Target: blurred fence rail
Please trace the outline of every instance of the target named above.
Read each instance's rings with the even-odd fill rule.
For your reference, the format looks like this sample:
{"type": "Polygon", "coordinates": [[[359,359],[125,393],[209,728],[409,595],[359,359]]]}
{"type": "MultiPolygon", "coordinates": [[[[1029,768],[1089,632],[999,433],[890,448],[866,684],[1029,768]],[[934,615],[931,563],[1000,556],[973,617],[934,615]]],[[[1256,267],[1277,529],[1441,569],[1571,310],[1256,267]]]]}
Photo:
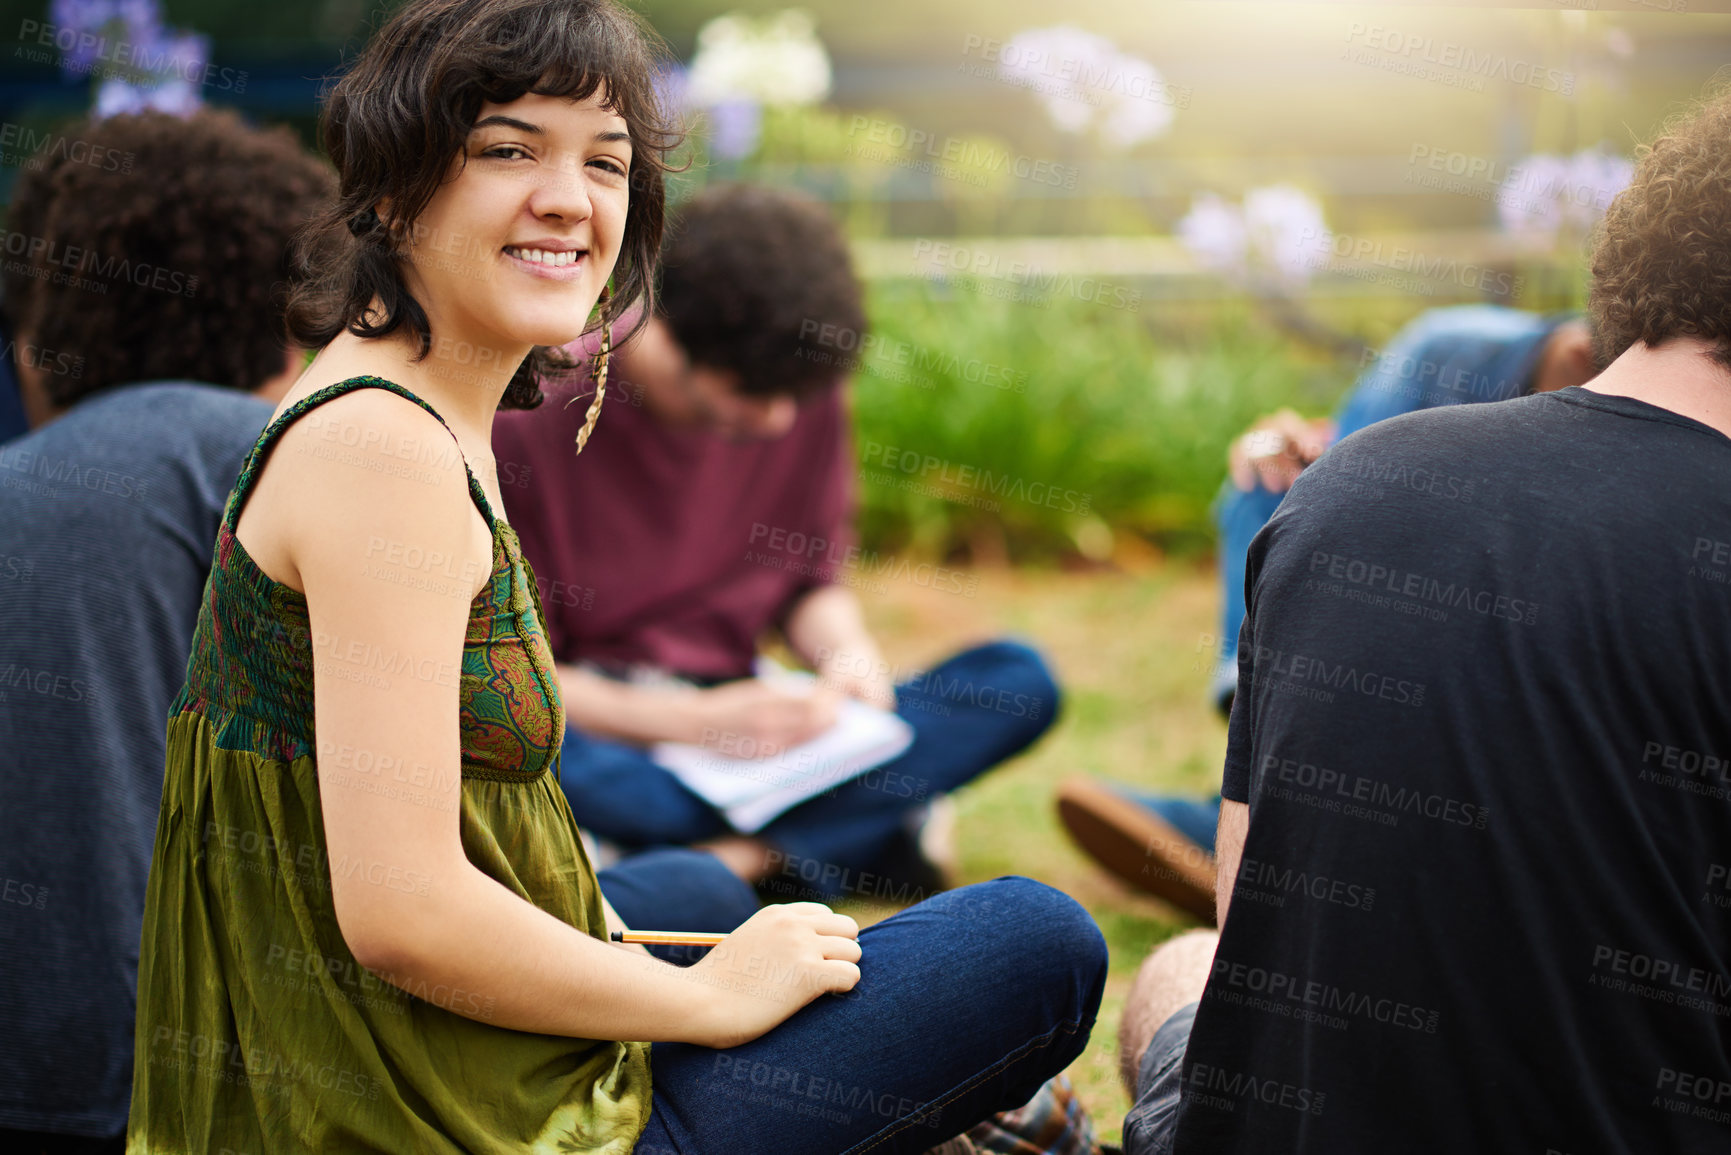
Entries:
{"type": "MultiPolygon", "coordinates": [[[[1218,280],[1218,274],[1201,266],[1176,238],[1157,236],[961,236],[937,238],[880,238],[856,240],[853,249],[859,272],[867,278],[930,277],[953,274],[1008,275],[1011,269],[1028,269],[1051,274],[1218,280]]],[[[1319,273],[1378,267],[1384,262],[1399,264],[1445,260],[1489,266],[1504,266],[1550,260],[1554,252],[1550,243],[1534,243],[1493,229],[1454,229],[1357,235],[1335,234],[1314,238],[1319,273]]]]}

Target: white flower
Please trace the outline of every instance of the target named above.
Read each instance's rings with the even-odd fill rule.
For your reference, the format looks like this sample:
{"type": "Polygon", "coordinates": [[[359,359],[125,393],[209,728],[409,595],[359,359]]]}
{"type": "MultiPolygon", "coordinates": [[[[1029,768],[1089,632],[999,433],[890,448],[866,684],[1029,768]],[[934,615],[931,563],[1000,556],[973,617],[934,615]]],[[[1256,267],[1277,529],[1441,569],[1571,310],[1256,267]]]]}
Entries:
{"type": "Polygon", "coordinates": [[[1297,285],[1309,280],[1317,268],[1316,253],[1327,252],[1329,236],[1321,206],[1307,194],[1292,185],[1273,185],[1247,191],[1241,208],[1211,193],[1199,194],[1177,228],[1180,240],[1202,266],[1237,280],[1249,279],[1253,275],[1271,275],[1278,282],[1297,285]]]}
{"type": "Polygon", "coordinates": [[[1001,79],[1027,89],[1039,96],[1056,126],[1067,132],[1078,133],[1085,130],[1095,117],[1095,106],[1089,103],[1090,94],[1081,81],[1090,76],[1103,76],[1117,54],[1114,45],[1104,38],[1069,25],[1023,31],[1006,44],[1000,52],[998,71],[1001,79]]]}
{"type": "Polygon", "coordinates": [[[1244,197],[1244,215],[1251,251],[1284,278],[1301,282],[1309,279],[1315,267],[1311,257],[1327,234],[1325,220],[1320,206],[1310,196],[1294,186],[1282,184],[1249,190],[1244,197]]]}
{"type": "Polygon", "coordinates": [[[1102,137],[1108,145],[1120,150],[1126,150],[1143,141],[1164,135],[1175,117],[1173,106],[1166,100],[1167,92],[1163,77],[1152,64],[1135,57],[1121,56],[1119,60],[1123,88],[1117,99],[1106,106],[1100,129],[1102,137]]]}
{"type": "Polygon", "coordinates": [[[688,98],[694,106],[709,107],[736,101],[749,101],[765,105],[807,105],[823,100],[832,88],[832,70],[828,53],[816,35],[813,16],[801,10],[787,10],[760,20],[736,12],[710,20],[698,33],[698,47],[689,72],[688,98]]]}
{"type": "Polygon", "coordinates": [[[1002,46],[997,72],[1004,82],[1027,89],[1040,99],[1054,125],[1066,133],[1080,134],[1096,128],[1107,146],[1121,151],[1165,133],[1175,116],[1162,75],[1149,61],[1120,52],[1110,40],[1072,25],[1025,30],[1002,46]]]}
{"type": "Polygon", "coordinates": [[[1242,211],[1213,193],[1207,192],[1194,197],[1189,213],[1177,224],[1180,240],[1202,266],[1216,272],[1229,273],[1241,272],[1245,267],[1248,248],[1248,234],[1242,211]]]}

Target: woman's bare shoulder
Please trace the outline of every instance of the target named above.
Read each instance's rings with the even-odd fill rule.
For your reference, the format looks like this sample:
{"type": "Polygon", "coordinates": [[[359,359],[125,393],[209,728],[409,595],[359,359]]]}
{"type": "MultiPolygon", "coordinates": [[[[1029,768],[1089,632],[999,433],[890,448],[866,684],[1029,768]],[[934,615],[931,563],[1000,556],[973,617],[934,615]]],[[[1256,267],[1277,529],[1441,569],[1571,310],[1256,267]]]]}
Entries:
{"type": "MultiPolygon", "coordinates": [[[[432,542],[461,554],[487,552],[485,527],[470,501],[464,458],[455,438],[432,413],[394,391],[362,387],[333,398],[304,413],[283,430],[262,467],[237,524],[237,535],[259,566],[274,579],[305,593],[303,576],[318,557],[347,556],[400,538],[432,542]]],[[[283,412],[322,386],[292,390],[283,412]]]]}

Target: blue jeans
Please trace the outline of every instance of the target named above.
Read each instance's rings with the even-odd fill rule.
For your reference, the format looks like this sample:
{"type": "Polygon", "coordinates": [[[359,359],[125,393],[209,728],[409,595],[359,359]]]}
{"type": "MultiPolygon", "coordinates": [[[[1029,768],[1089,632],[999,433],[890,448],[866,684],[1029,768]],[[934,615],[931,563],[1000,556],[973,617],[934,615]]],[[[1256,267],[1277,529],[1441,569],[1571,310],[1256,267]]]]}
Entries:
{"type": "Polygon", "coordinates": [[[1248,549],[1255,536],[1274,514],[1285,495],[1270,492],[1260,486],[1248,492],[1238,490],[1228,479],[1216,500],[1215,511],[1220,535],[1219,560],[1223,610],[1212,696],[1218,707],[1229,701],[1236,685],[1239,634],[1246,611],[1245,581],[1248,549]]]}
{"type": "Polygon", "coordinates": [[[1158,1028],[1140,1062],[1134,1103],[1123,1124],[1123,1150],[1126,1155],[1170,1155],[1173,1147],[1182,1089],[1182,1066],[1199,1003],[1190,1003],[1178,1010],[1158,1028]]]}
{"type": "MultiPolygon", "coordinates": [[[[996,641],[962,652],[922,675],[897,685],[897,713],[914,729],[913,745],[898,759],[795,807],[760,830],[758,834],[791,861],[808,860],[855,872],[874,869],[911,810],[966,783],[1030,745],[1051,726],[1059,706],[1059,690],[1040,654],[1020,642],[996,641]]],[[[642,747],[595,737],[568,726],[561,758],[560,781],[580,826],[627,849],[687,845],[730,832],[724,816],[650,759],[642,747]]]]}
{"type": "Polygon", "coordinates": [[[1107,971],[1106,945],[1089,915],[1069,897],[1033,880],[1010,877],[945,892],[862,931],[861,983],[847,995],[822,997],[758,1040],[727,1050],[658,1042],[651,1048],[653,1112],[636,1155],[734,1155],[741,1152],[811,1155],[917,1155],[1000,1111],[1020,1106],[1083,1052],[1097,1012],[1107,971]]]}

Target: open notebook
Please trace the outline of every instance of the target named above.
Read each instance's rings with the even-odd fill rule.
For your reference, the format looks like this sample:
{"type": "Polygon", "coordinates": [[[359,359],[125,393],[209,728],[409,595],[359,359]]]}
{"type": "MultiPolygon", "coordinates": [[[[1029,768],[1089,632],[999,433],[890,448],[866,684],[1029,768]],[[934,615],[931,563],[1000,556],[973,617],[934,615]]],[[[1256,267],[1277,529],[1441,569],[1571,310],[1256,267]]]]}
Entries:
{"type": "MultiPolygon", "coordinates": [[[[913,741],[913,729],[897,715],[852,699],[842,700],[835,725],[811,741],[764,757],[738,758],[711,748],[681,743],[659,743],[650,748],[651,759],[674,774],[688,789],[723,812],[733,829],[752,834],[790,808],[901,755],[913,741]]],[[[816,677],[760,660],[758,675],[791,687],[815,688],[816,677]]]]}

